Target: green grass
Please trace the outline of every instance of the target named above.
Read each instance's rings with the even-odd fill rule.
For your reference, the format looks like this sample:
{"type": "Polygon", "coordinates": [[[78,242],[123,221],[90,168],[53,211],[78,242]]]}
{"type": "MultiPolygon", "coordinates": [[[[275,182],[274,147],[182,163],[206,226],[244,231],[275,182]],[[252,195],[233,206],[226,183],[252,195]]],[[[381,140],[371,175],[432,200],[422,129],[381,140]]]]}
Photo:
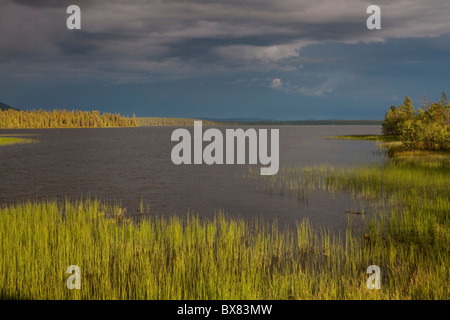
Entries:
{"type": "Polygon", "coordinates": [[[2,137],[0,135],[0,146],[3,146],[17,144],[32,143],[37,141],[33,139],[23,138],[4,137],[2,137]]]}
{"type": "Polygon", "coordinates": [[[439,164],[446,163],[450,162],[450,150],[435,151],[427,150],[410,150],[404,148],[402,142],[398,141],[392,141],[390,142],[382,142],[378,144],[378,147],[385,150],[385,152],[390,158],[398,160],[402,160],[410,162],[415,162],[439,164]]]}
{"type": "MultiPolygon", "coordinates": [[[[0,265],[0,298],[64,299],[277,299],[302,298],[330,298],[345,294],[347,286],[353,285],[369,297],[377,297],[376,293],[367,292],[361,285],[364,277],[363,272],[355,272],[355,278],[336,281],[336,268],[340,267],[339,262],[353,250],[340,247],[333,248],[328,237],[329,233],[323,231],[323,241],[318,241],[306,221],[298,226],[298,239],[294,240],[293,234],[288,231],[280,233],[276,222],[270,224],[255,220],[251,223],[238,219],[230,219],[221,214],[210,220],[202,220],[195,216],[145,219],[138,223],[125,218],[118,207],[106,206],[95,200],[86,200],[73,203],[33,202],[6,207],[0,211],[0,254],[2,258],[0,265]],[[81,290],[70,290],[66,288],[66,267],[76,264],[81,268],[81,290]],[[320,265],[328,271],[318,275],[316,269],[320,265]],[[338,255],[340,260],[329,263],[332,255],[338,255]]],[[[357,261],[344,265],[350,270],[357,261]]]]}
{"type": "Polygon", "coordinates": [[[306,168],[283,168],[272,183],[284,184],[300,195],[319,189],[330,192],[347,192],[370,203],[383,203],[385,208],[370,219],[364,214],[356,216],[364,222],[361,231],[349,226],[344,234],[334,234],[331,230],[313,226],[306,220],[299,221],[295,230],[280,228],[275,221],[270,223],[259,220],[248,221],[228,218],[220,213],[213,219],[201,219],[197,216],[158,218],[148,218],[136,223],[124,216],[121,209],[92,200],[60,203],[53,201],[28,203],[7,206],[0,210],[0,279],[1,297],[44,299],[449,299],[450,233],[449,204],[450,170],[448,164],[434,165],[427,163],[398,161],[378,166],[342,168],[324,165],[306,168]],[[382,289],[373,291],[366,288],[367,267],[374,264],[382,269],[382,289]],[[65,268],[74,264],[81,268],[81,290],[67,290],[65,268]]]}
{"type": "MultiPolygon", "coordinates": [[[[296,195],[300,201],[308,201],[308,195],[314,191],[334,193],[344,192],[363,202],[365,206],[373,208],[376,213],[367,218],[365,214],[359,216],[364,226],[351,237],[358,246],[363,260],[372,261],[387,273],[388,278],[384,279],[383,298],[418,299],[449,299],[450,262],[450,161],[439,161],[435,154],[435,162],[420,158],[406,159],[397,158],[384,164],[358,167],[340,167],[324,165],[302,168],[282,168],[277,176],[265,178],[265,191],[270,194],[285,194],[296,195]],[[366,239],[365,245],[360,241],[366,239]]],[[[250,169],[248,177],[259,177],[250,169]]]]}

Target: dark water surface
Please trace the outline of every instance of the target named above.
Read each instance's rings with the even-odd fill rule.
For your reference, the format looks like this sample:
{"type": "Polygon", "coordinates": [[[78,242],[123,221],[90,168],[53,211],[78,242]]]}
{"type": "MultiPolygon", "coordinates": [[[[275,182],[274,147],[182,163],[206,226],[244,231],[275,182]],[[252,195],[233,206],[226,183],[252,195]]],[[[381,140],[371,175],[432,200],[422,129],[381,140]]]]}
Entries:
{"type": "MultiPolygon", "coordinates": [[[[314,193],[309,198],[308,204],[298,201],[296,197],[268,196],[257,182],[240,178],[240,173],[248,172],[248,165],[174,165],[171,160],[171,149],[176,143],[170,140],[174,127],[141,127],[135,128],[13,130],[0,130],[0,134],[35,134],[40,143],[6,146],[0,148],[0,203],[8,203],[28,199],[77,197],[89,195],[112,201],[121,201],[128,213],[137,213],[141,199],[149,204],[151,213],[157,215],[186,214],[189,210],[202,216],[212,217],[217,209],[222,209],[231,216],[278,218],[279,222],[292,223],[307,217],[314,223],[336,227],[343,227],[348,219],[345,210],[356,208],[347,195],[343,195],[334,199],[326,193],[314,193]]],[[[280,167],[284,165],[343,164],[366,163],[384,160],[384,156],[376,152],[375,141],[334,140],[323,139],[329,136],[359,134],[381,134],[381,126],[281,126],[280,131],[280,167]]]]}

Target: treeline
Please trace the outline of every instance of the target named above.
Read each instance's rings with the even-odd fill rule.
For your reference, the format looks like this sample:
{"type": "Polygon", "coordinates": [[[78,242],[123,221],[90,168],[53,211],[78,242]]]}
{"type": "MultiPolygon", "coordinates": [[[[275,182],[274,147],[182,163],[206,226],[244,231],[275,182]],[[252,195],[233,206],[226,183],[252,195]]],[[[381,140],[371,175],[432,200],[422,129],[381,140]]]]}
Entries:
{"type": "Polygon", "coordinates": [[[42,109],[30,111],[18,111],[11,109],[3,111],[0,111],[0,129],[11,128],[89,128],[112,127],[134,127],[138,126],[135,117],[132,118],[124,117],[119,114],[102,113],[95,111],[69,111],[65,110],[43,111],[42,109]]]}
{"type": "Polygon", "coordinates": [[[445,93],[443,92],[440,101],[429,104],[426,100],[424,106],[417,109],[416,111],[410,98],[406,97],[402,105],[398,107],[392,105],[386,113],[382,128],[384,134],[398,137],[402,142],[404,147],[408,149],[445,150],[450,150],[450,104],[445,93]]]}
{"type": "Polygon", "coordinates": [[[237,119],[235,120],[227,120],[229,119],[222,120],[218,119],[217,121],[211,120],[205,120],[182,118],[172,118],[150,117],[144,117],[135,119],[140,126],[192,126],[195,121],[202,121],[202,125],[226,125],[230,126],[243,125],[278,126],[287,125],[381,125],[383,121],[381,120],[302,120],[288,121],[268,120],[242,121],[237,119]]]}

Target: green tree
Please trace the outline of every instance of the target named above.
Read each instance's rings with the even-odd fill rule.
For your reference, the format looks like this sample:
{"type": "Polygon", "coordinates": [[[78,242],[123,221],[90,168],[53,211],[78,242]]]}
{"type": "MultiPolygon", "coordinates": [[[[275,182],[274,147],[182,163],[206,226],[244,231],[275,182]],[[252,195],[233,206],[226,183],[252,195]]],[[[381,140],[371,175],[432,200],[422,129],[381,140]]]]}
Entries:
{"type": "Polygon", "coordinates": [[[449,120],[450,106],[444,92],[441,100],[425,106],[425,110],[419,107],[416,114],[411,100],[407,96],[400,107],[391,106],[388,112],[386,112],[385,119],[383,123],[383,133],[387,135],[393,135],[399,137],[403,144],[403,147],[409,149],[416,149],[439,150],[450,149],[450,133],[449,120]]]}

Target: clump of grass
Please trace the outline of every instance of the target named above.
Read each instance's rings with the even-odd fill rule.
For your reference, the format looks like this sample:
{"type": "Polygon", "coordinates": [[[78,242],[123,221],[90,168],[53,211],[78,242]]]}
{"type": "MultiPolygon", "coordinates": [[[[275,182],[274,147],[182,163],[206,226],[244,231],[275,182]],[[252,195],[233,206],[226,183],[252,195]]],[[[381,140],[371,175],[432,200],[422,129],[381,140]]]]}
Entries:
{"type": "MultiPolygon", "coordinates": [[[[98,200],[87,200],[59,204],[54,201],[25,203],[0,209],[1,262],[0,267],[0,297],[44,299],[238,299],[288,298],[300,296],[302,292],[292,287],[326,287],[331,277],[305,277],[316,264],[323,264],[329,242],[314,242],[307,222],[299,225],[299,237],[297,243],[289,231],[280,233],[276,222],[269,224],[259,220],[247,223],[240,219],[230,219],[220,213],[212,220],[202,220],[196,216],[145,219],[138,223],[126,218],[120,208],[102,205],[98,200]],[[69,265],[78,265],[81,269],[82,280],[81,290],[68,290],[65,285],[68,275],[64,272],[69,265]]],[[[323,292],[324,296],[333,292],[323,292]]]]}
{"type": "Polygon", "coordinates": [[[35,139],[23,138],[3,137],[0,137],[0,146],[11,145],[15,144],[19,144],[32,143],[37,142],[35,139]]]}
{"type": "Polygon", "coordinates": [[[411,162],[420,162],[423,164],[429,163],[434,164],[439,164],[446,163],[450,162],[450,151],[445,150],[439,151],[422,150],[420,149],[416,150],[412,150],[404,148],[401,142],[397,141],[398,142],[384,142],[379,144],[378,147],[384,149],[386,154],[391,158],[397,160],[403,160],[411,162]]]}
{"type": "MultiPolygon", "coordinates": [[[[363,257],[371,259],[388,273],[390,289],[397,294],[399,298],[449,299],[450,265],[450,161],[438,161],[437,154],[432,154],[434,161],[418,157],[406,160],[399,158],[377,165],[350,167],[339,167],[327,165],[300,168],[294,167],[281,168],[277,176],[265,179],[266,192],[273,195],[278,189],[281,196],[287,190],[292,193],[298,193],[299,200],[307,199],[308,193],[318,190],[334,193],[341,192],[350,193],[352,197],[360,199],[377,208],[378,213],[366,220],[360,231],[352,235],[352,241],[356,241],[362,236],[366,241],[366,246],[360,247],[360,253],[363,257]],[[401,276],[402,271],[406,276],[401,276]]],[[[360,219],[365,219],[363,214],[360,219]]]]}

